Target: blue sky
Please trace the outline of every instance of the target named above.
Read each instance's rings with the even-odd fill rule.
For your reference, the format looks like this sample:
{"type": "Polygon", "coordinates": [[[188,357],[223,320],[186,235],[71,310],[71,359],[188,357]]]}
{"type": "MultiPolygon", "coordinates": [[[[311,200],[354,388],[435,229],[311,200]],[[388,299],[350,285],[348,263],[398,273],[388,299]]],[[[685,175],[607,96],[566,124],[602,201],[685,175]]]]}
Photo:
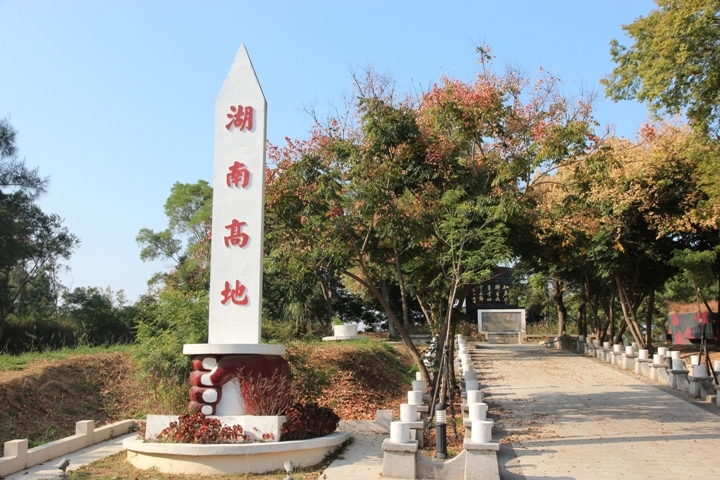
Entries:
{"type": "Polygon", "coordinates": [[[0,118],[9,116],[18,133],[19,154],[51,180],[49,191],[39,202],[46,212],[59,214],[83,243],[68,263],[72,271],[63,278],[66,286],[123,289],[132,302],[145,291],[151,274],[166,268],[161,262],[142,263],[135,238],[140,228],[165,229],[166,223],[162,207],[174,182],[212,181],[214,102],[241,42],[246,45],[268,103],[268,140],[280,145],[285,137],[306,138],[312,122],[303,107],[315,104],[320,111],[349,91],[351,68],[369,65],[396,78],[400,90],[425,89],[444,75],[470,81],[477,70],[476,45],[488,44],[496,57],[496,68],[511,63],[533,76],[541,66],[562,78],[566,94],[597,90],[596,117],[601,124],[614,124],[618,135],[633,137],[640,124],[647,120],[647,109],[634,102],[615,103],[604,99],[598,81],[612,70],[608,44],[613,37],[628,45],[621,27],[656,7],[650,0],[362,1],[339,0],[329,1],[80,1],[0,0],[0,118]]]}

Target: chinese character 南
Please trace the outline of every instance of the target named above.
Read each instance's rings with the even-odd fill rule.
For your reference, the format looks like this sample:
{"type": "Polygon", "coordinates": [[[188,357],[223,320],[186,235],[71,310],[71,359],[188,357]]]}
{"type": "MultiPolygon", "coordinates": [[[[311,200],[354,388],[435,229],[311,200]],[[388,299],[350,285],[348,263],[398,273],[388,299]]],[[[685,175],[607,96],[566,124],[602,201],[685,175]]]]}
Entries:
{"type": "Polygon", "coordinates": [[[226,129],[230,130],[230,127],[233,126],[240,130],[246,129],[251,131],[253,127],[253,117],[254,111],[253,107],[249,106],[244,107],[240,105],[236,106],[230,106],[230,112],[226,116],[232,120],[226,125],[226,129]]]}
{"type": "Polygon", "coordinates": [[[249,241],[249,237],[246,233],[242,232],[242,228],[246,225],[246,222],[241,222],[234,218],[230,224],[225,226],[225,228],[230,230],[229,235],[224,237],[224,241],[227,248],[231,247],[231,245],[239,246],[241,248],[245,247],[249,241]]]}
{"type": "Polygon", "coordinates": [[[232,288],[230,282],[226,281],[225,284],[225,289],[221,293],[223,297],[221,303],[224,305],[231,301],[234,305],[247,305],[248,301],[246,293],[246,288],[239,280],[235,280],[235,288],[232,288]]]}
{"type": "Polygon", "coordinates": [[[228,187],[234,186],[237,188],[241,187],[243,188],[247,188],[250,178],[250,172],[244,164],[240,162],[236,161],[233,165],[229,167],[229,172],[226,176],[226,182],[228,187]]]}

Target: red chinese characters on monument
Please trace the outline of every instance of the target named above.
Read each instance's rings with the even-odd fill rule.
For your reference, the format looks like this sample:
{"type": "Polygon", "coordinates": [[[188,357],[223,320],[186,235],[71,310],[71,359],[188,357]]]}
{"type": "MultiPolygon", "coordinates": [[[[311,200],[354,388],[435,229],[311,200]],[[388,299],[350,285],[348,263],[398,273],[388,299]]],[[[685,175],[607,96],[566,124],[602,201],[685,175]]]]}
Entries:
{"type": "MultiPolygon", "coordinates": [[[[230,113],[226,114],[230,121],[225,126],[228,131],[234,128],[240,130],[252,130],[254,126],[254,109],[250,106],[236,105],[238,106],[230,106],[230,113]]],[[[226,181],[228,188],[241,188],[246,189],[250,185],[251,173],[244,163],[236,161],[227,170],[226,181]]],[[[243,306],[248,304],[247,290],[240,280],[235,280],[234,287],[230,281],[225,281],[225,288],[221,291],[223,305],[231,304],[243,306]]],[[[250,237],[241,230],[247,224],[234,218],[231,223],[224,227],[230,231],[228,235],[223,237],[227,248],[234,246],[242,248],[248,244],[250,237]]]]}
{"type": "Polygon", "coordinates": [[[247,188],[249,184],[250,178],[250,172],[247,168],[243,163],[236,161],[232,166],[228,167],[229,173],[226,174],[226,183],[228,187],[247,188]]]}
{"type": "Polygon", "coordinates": [[[224,227],[230,231],[229,235],[225,236],[224,240],[226,247],[237,246],[241,248],[245,247],[248,243],[249,237],[246,233],[242,232],[242,228],[246,225],[246,222],[241,222],[234,218],[231,223],[224,227]]]}
{"type": "Polygon", "coordinates": [[[250,178],[250,172],[244,164],[240,162],[236,161],[233,165],[228,168],[229,172],[226,175],[226,182],[228,187],[247,188],[249,184],[250,178]]]}
{"type": "Polygon", "coordinates": [[[225,289],[221,293],[223,297],[221,303],[225,305],[231,302],[236,305],[244,306],[248,304],[248,301],[246,287],[238,280],[236,280],[234,289],[228,281],[225,282],[225,289]]]}
{"type": "Polygon", "coordinates": [[[237,107],[233,106],[230,106],[230,112],[226,115],[231,121],[225,126],[228,131],[233,126],[240,130],[252,130],[253,126],[253,117],[254,111],[253,107],[238,105],[237,107]]]}

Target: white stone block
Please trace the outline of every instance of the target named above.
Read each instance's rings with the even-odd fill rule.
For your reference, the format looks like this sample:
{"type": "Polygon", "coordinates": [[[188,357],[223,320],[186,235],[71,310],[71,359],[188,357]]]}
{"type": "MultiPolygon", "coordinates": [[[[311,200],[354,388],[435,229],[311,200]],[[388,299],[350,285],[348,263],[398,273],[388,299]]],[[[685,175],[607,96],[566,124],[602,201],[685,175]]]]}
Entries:
{"type": "Polygon", "coordinates": [[[417,405],[409,404],[400,404],[400,420],[404,422],[414,422],[418,420],[418,414],[417,405]]]}
{"type": "Polygon", "coordinates": [[[466,392],[468,392],[474,390],[478,390],[479,386],[479,382],[476,380],[466,380],[465,382],[465,386],[466,392]]]}
{"type": "Polygon", "coordinates": [[[645,360],[649,359],[649,351],[646,349],[640,349],[638,353],[638,358],[641,359],[645,359],[645,360]]]}
{"type": "Polygon", "coordinates": [[[423,405],[423,392],[421,391],[410,391],[407,393],[408,397],[408,404],[414,405],[418,406],[423,405]]]}
{"type": "Polygon", "coordinates": [[[417,380],[412,382],[412,390],[415,391],[419,391],[424,392],[426,387],[425,382],[421,380],[417,380]]]}
{"type": "Polygon", "coordinates": [[[630,346],[626,346],[625,349],[625,354],[628,355],[634,355],[634,347],[630,346]]]}
{"type": "Polygon", "coordinates": [[[675,370],[684,370],[684,364],[683,360],[679,359],[672,359],[672,369],[675,370]]]}
{"type": "Polygon", "coordinates": [[[487,404],[483,403],[468,403],[468,409],[469,419],[472,421],[485,420],[488,408],[487,404]]]}
{"type": "Polygon", "coordinates": [[[698,365],[700,361],[700,355],[691,355],[691,362],[690,360],[691,365],[698,365]]]}
{"type": "Polygon", "coordinates": [[[613,347],[613,353],[622,353],[623,345],[621,344],[614,344],[613,347]]]}
{"type": "Polygon", "coordinates": [[[493,421],[489,420],[476,420],[472,422],[472,428],[471,441],[479,443],[490,443],[492,438],[492,433],[493,421]]]}
{"type": "Polygon", "coordinates": [[[408,443],[410,439],[410,431],[409,426],[407,422],[397,421],[392,421],[390,427],[390,441],[393,443],[408,443]]]}
{"type": "Polygon", "coordinates": [[[467,393],[467,401],[468,405],[474,403],[482,403],[484,397],[483,392],[476,390],[468,390],[467,393]]]}
{"type": "Polygon", "coordinates": [[[676,360],[680,360],[681,358],[681,352],[679,351],[670,351],[671,359],[676,360]]]}

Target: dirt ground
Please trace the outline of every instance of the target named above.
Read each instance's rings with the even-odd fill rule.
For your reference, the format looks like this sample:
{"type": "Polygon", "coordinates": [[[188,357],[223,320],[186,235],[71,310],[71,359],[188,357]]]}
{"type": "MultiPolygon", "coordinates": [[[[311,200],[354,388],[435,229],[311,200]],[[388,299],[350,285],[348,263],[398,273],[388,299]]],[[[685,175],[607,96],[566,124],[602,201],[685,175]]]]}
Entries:
{"type": "Polygon", "coordinates": [[[92,418],[98,426],[118,420],[136,417],[146,406],[147,397],[135,375],[135,367],[127,354],[114,352],[94,355],[74,355],[62,360],[43,360],[31,363],[21,371],[0,371],[0,403],[3,407],[0,411],[0,445],[9,440],[20,438],[28,438],[31,447],[67,436],[75,433],[75,422],[92,418]]]}
{"type": "MultiPolygon", "coordinates": [[[[0,438],[0,447],[5,441],[27,437],[31,447],[74,434],[75,421],[94,419],[97,426],[128,418],[142,418],[146,412],[152,412],[152,396],[138,378],[136,365],[127,353],[114,352],[91,355],[74,355],[61,360],[41,360],[30,363],[21,371],[0,371],[0,438]]],[[[343,420],[372,420],[377,409],[393,409],[399,417],[399,405],[407,400],[406,393],[409,387],[409,372],[412,360],[401,345],[388,350],[357,348],[347,345],[325,346],[313,350],[311,361],[316,364],[331,365],[333,373],[329,386],[320,398],[319,404],[332,407],[343,420]],[[393,368],[377,368],[389,363],[393,368]]]]}

